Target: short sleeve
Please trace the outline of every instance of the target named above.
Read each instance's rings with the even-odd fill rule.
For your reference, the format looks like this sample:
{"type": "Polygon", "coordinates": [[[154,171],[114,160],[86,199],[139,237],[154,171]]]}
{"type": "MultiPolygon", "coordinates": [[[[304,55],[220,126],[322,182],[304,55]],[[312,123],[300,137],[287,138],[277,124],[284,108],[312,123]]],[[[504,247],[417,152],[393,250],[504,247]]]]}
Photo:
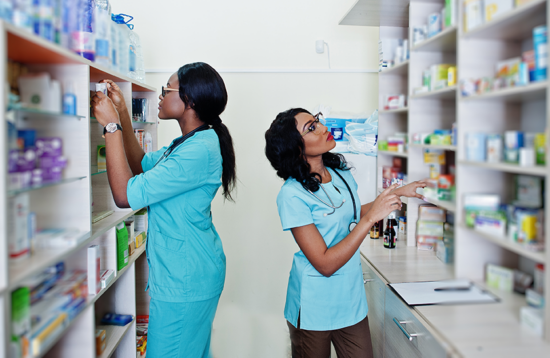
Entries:
{"type": "Polygon", "coordinates": [[[209,157],[208,150],[198,141],[186,143],[172,153],[165,159],[149,170],[130,179],[127,186],[127,197],[131,208],[135,210],[145,207],[195,189],[203,185],[205,178],[208,174],[209,166],[204,164],[209,162],[209,157]]]}
{"type": "Polygon", "coordinates": [[[304,226],[314,223],[311,210],[307,203],[296,193],[290,188],[283,186],[277,198],[277,202],[278,210],[282,226],[284,231],[288,231],[292,228],[304,226]]]}
{"type": "Polygon", "coordinates": [[[141,165],[144,173],[145,172],[151,170],[157,162],[162,156],[162,154],[166,151],[168,147],[163,147],[163,148],[154,152],[146,153],[141,162],[141,165]]]}

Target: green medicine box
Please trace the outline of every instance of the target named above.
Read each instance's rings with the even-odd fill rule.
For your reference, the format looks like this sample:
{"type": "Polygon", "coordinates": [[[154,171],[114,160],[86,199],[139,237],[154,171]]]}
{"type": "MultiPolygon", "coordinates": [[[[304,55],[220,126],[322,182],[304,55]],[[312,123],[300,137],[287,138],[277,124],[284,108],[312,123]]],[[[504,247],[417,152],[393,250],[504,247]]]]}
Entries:
{"type": "Polygon", "coordinates": [[[128,265],[129,259],[128,233],[124,222],[120,222],[122,223],[117,224],[116,229],[117,251],[117,267],[118,271],[119,271],[128,265]]]}

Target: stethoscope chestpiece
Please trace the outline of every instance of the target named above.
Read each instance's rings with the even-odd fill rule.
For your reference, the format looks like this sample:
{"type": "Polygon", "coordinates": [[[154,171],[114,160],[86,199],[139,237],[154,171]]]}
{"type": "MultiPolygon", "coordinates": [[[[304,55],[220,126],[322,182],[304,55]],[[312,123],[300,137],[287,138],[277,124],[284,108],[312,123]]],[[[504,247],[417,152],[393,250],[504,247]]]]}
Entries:
{"type": "Polygon", "coordinates": [[[357,225],[357,223],[355,222],[351,222],[349,225],[349,232],[351,232],[357,225]]]}

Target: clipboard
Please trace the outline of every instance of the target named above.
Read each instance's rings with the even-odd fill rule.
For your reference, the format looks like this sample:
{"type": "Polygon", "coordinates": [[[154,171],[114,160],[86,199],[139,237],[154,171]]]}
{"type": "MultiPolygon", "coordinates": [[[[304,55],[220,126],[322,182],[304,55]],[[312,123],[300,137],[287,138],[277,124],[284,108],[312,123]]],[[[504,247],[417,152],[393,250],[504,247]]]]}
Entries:
{"type": "Polygon", "coordinates": [[[435,305],[477,304],[482,303],[495,303],[501,300],[489,292],[478,287],[468,280],[460,279],[456,280],[432,281],[389,284],[390,288],[410,306],[435,305]],[[465,287],[469,286],[468,290],[449,290],[435,291],[435,289],[459,287],[465,287]]]}

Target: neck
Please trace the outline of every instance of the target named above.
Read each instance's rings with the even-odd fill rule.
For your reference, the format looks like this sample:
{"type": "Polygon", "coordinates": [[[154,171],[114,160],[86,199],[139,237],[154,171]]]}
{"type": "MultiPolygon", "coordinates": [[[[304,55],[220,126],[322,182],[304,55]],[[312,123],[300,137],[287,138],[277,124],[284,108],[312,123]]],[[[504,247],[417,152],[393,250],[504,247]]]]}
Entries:
{"type": "Polygon", "coordinates": [[[188,116],[190,117],[185,117],[179,120],[178,121],[181,131],[183,136],[187,135],[188,133],[205,124],[204,122],[200,120],[196,117],[192,117],[188,116]]]}
{"type": "Polygon", "coordinates": [[[309,157],[308,156],[307,161],[311,168],[310,173],[317,173],[321,175],[321,182],[324,183],[331,182],[332,178],[330,174],[324,164],[322,158],[322,156],[317,156],[315,157],[309,157]]]}

